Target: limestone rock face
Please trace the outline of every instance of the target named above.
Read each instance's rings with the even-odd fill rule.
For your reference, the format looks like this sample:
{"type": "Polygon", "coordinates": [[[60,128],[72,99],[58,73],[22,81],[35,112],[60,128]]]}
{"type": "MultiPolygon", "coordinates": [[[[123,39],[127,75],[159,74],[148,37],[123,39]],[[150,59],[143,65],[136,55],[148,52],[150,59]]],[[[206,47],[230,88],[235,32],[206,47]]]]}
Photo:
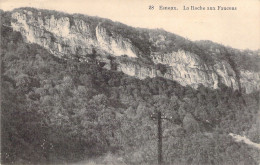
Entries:
{"type": "MultiPolygon", "coordinates": [[[[14,30],[20,32],[28,43],[35,43],[45,48],[58,57],[62,57],[73,58],[77,55],[83,58],[94,51],[105,56],[107,55],[118,56],[127,55],[127,57],[139,61],[140,57],[145,53],[140,51],[142,42],[136,43],[116,31],[112,31],[102,24],[102,21],[96,21],[95,24],[80,18],[51,14],[47,15],[37,10],[19,10],[12,13],[12,18],[11,25],[14,30]]],[[[212,66],[208,64],[197,54],[180,49],[170,52],[156,51],[151,51],[150,54],[144,54],[151,59],[152,64],[148,65],[143,65],[139,62],[118,62],[117,70],[129,75],[143,79],[147,77],[154,77],[158,76],[177,81],[182,85],[187,85],[196,88],[201,84],[207,87],[218,88],[220,83],[224,84],[236,90],[243,90],[247,93],[260,89],[260,73],[255,71],[243,70],[237,70],[226,60],[216,60],[212,66]],[[157,65],[165,65],[165,71],[158,69],[157,65]]],[[[148,42],[160,49],[165,49],[168,41],[163,33],[149,38],[148,42]]],[[[107,67],[109,70],[108,63],[107,67]]]]}
{"type": "Polygon", "coordinates": [[[177,52],[173,52],[168,54],[154,55],[153,57],[153,61],[157,64],[159,63],[164,64],[169,66],[169,71],[165,73],[165,77],[170,79],[174,79],[178,81],[181,84],[185,86],[185,85],[189,85],[195,87],[196,87],[200,84],[201,84],[205,86],[210,86],[216,88],[218,87],[218,77],[217,73],[215,73],[214,69],[209,67],[195,54],[194,54],[180,50],[177,52]]]}
{"type": "Polygon", "coordinates": [[[116,56],[127,55],[131,57],[137,57],[137,56],[129,40],[125,39],[119,35],[113,36],[109,36],[105,29],[100,24],[93,30],[85,21],[77,19],[73,19],[73,25],[68,17],[64,17],[56,18],[53,14],[49,17],[41,15],[41,12],[33,13],[30,11],[23,10],[22,12],[14,12],[12,15],[12,20],[11,25],[15,31],[20,31],[25,38],[29,43],[35,43],[40,45],[48,49],[49,51],[58,56],[78,54],[83,56],[84,55],[92,53],[93,48],[103,53],[112,54],[116,56]],[[37,15],[35,18],[35,13],[37,15]]]}
{"type": "Polygon", "coordinates": [[[129,62],[125,63],[123,62],[122,64],[121,62],[117,69],[118,71],[122,71],[122,72],[131,76],[135,76],[141,79],[145,79],[147,77],[154,78],[152,77],[161,76],[160,71],[156,70],[157,69],[152,66],[144,66],[134,63],[129,62]]]}
{"type": "Polygon", "coordinates": [[[111,54],[115,55],[116,56],[127,55],[131,57],[137,57],[133,50],[133,48],[130,41],[124,39],[119,35],[118,34],[115,38],[113,37],[108,35],[105,28],[101,27],[102,26],[97,26],[96,29],[96,37],[100,47],[111,54]]]}
{"type": "Polygon", "coordinates": [[[252,92],[260,89],[260,73],[258,72],[252,72],[245,70],[241,70],[240,73],[240,80],[242,88],[244,89],[246,93],[250,93],[252,92]]]}

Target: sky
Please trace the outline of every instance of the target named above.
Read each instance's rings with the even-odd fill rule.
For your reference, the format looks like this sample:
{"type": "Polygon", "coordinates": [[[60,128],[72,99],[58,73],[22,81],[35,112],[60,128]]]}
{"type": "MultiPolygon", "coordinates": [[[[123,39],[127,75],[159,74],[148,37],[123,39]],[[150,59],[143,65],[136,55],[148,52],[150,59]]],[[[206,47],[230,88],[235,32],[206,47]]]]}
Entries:
{"type": "Polygon", "coordinates": [[[240,49],[249,49],[253,50],[260,49],[260,0],[0,0],[0,9],[7,11],[15,8],[24,7],[32,7],[55,10],[70,13],[77,13],[86,14],[92,16],[97,16],[112,19],[110,20],[121,22],[134,27],[151,28],[162,28],[167,31],[180,35],[193,41],[198,40],[209,40],[228,46],[240,49]],[[191,8],[191,6],[202,7],[214,7],[217,9],[218,6],[227,7],[236,7],[238,10],[183,10],[184,6],[191,8]],[[179,10],[159,10],[159,6],[177,7],[179,10]],[[149,10],[149,6],[154,5],[154,10],[149,10]]]}

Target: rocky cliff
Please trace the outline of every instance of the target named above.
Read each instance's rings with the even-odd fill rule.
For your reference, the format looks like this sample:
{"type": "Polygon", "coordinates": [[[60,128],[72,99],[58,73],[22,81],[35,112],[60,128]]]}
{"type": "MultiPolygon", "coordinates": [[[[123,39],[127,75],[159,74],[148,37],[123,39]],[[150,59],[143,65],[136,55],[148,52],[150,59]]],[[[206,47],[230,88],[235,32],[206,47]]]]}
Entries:
{"type": "MultiPolygon", "coordinates": [[[[96,53],[100,55],[104,58],[109,55],[116,56],[114,57],[125,55],[132,60],[126,61],[117,60],[118,64],[117,70],[121,71],[129,75],[140,78],[153,77],[159,76],[176,81],[183,85],[189,85],[195,88],[200,84],[209,87],[218,88],[221,83],[234,89],[243,90],[248,93],[260,88],[260,73],[258,69],[239,69],[234,60],[228,56],[224,58],[219,57],[224,55],[219,49],[208,51],[204,50],[193,43],[173,34],[170,34],[164,31],[159,31],[143,29],[137,29],[130,27],[104,19],[79,15],[71,15],[50,11],[27,8],[23,8],[12,11],[11,27],[16,31],[19,31],[27,42],[39,44],[56,56],[72,58],[77,55],[83,60],[90,54],[96,53]]],[[[256,62],[258,65],[259,59],[258,55],[256,62]]],[[[236,57],[236,54],[231,55],[236,57]]]]}
{"type": "Polygon", "coordinates": [[[92,53],[93,48],[105,53],[114,54],[112,55],[118,56],[126,54],[132,57],[137,57],[131,44],[128,40],[118,36],[113,37],[108,35],[105,28],[101,24],[97,25],[94,31],[91,28],[87,23],[82,20],[78,19],[73,19],[73,25],[68,17],[63,17],[57,18],[53,15],[47,16],[42,16],[41,12],[23,10],[19,12],[14,12],[12,15],[13,20],[11,24],[14,30],[20,31],[27,41],[31,43],[36,43],[46,48],[56,55],[71,55],[76,54],[83,55],[92,53]]]}

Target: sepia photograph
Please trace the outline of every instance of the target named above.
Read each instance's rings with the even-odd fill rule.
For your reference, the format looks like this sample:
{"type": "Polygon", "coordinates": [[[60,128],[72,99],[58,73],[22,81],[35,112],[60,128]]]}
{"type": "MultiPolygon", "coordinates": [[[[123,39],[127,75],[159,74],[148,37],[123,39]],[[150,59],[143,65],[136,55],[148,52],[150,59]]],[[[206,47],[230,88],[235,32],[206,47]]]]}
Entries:
{"type": "Polygon", "coordinates": [[[0,0],[0,18],[1,90],[0,94],[1,134],[1,159],[0,164],[5,165],[260,165],[260,0],[254,0],[86,0],[0,0]]]}

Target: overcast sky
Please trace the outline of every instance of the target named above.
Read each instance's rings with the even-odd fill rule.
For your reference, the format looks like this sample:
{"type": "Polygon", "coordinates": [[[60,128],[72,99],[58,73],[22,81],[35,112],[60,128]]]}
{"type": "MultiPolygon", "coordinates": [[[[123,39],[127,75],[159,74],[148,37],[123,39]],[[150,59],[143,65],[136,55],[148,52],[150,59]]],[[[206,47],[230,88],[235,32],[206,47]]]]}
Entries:
{"type": "Polygon", "coordinates": [[[107,18],[124,23],[131,26],[149,28],[161,28],[192,40],[210,40],[236,48],[243,49],[249,48],[250,49],[255,50],[260,48],[260,0],[0,0],[0,8],[4,10],[11,10],[15,8],[28,6],[32,7],[55,10],[71,13],[79,13],[107,18]],[[232,6],[237,7],[237,11],[221,11],[217,10],[213,11],[184,11],[182,6],[202,6],[206,7],[211,6],[232,6]],[[179,9],[176,11],[165,11],[158,9],[160,5],[165,6],[175,6],[179,9]],[[155,10],[148,10],[148,5],[155,5],[155,10]]]}

